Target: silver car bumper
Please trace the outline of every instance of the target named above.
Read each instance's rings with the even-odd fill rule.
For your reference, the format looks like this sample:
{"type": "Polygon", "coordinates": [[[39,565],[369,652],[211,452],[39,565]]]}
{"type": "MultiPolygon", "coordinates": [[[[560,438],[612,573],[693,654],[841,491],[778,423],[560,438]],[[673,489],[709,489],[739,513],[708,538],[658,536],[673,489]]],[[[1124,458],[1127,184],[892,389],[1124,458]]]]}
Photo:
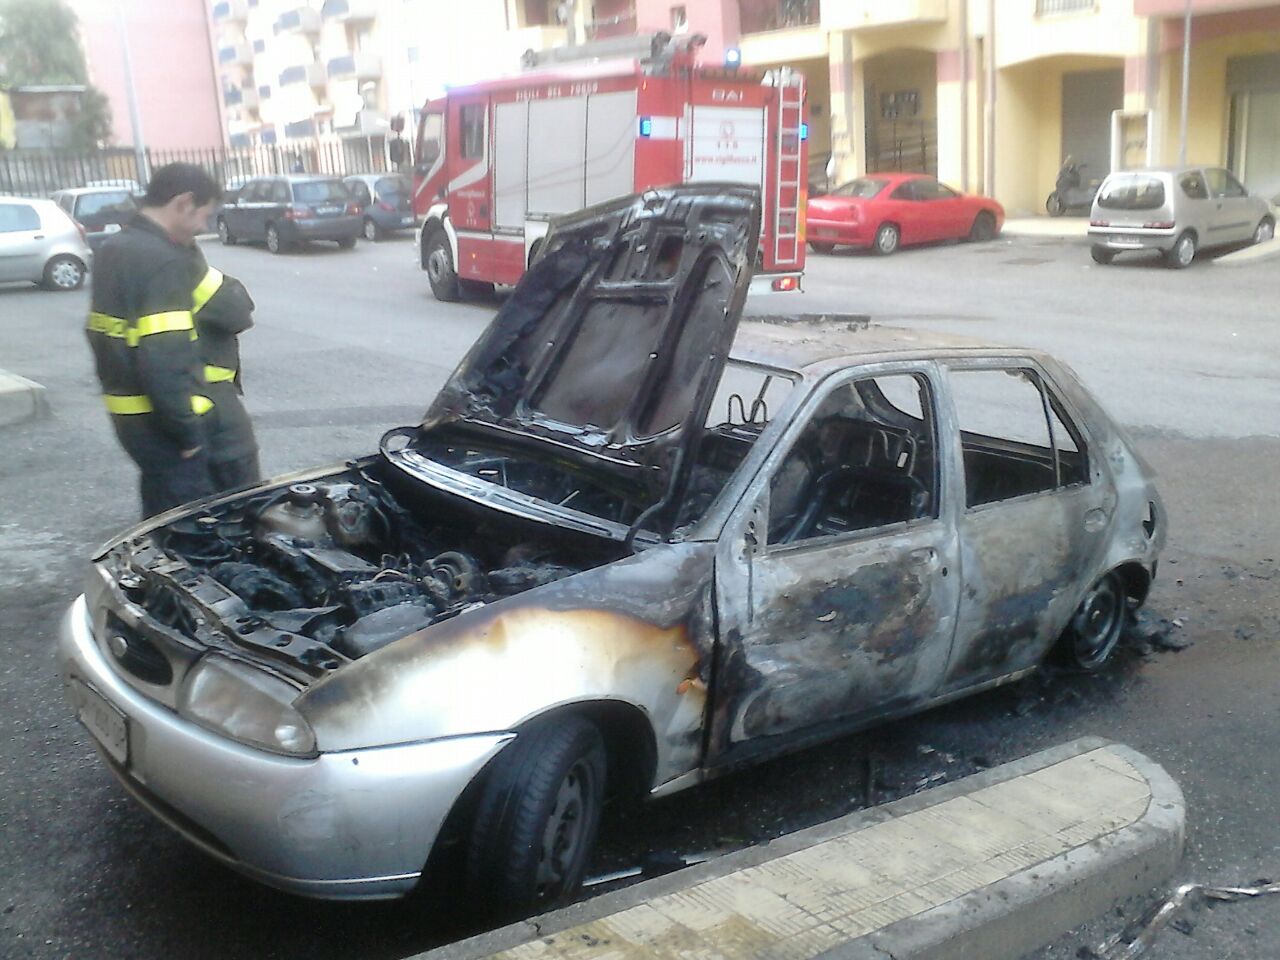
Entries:
{"type": "Polygon", "coordinates": [[[1177,233],[1173,230],[1130,230],[1099,228],[1089,228],[1088,235],[1090,242],[1094,245],[1118,252],[1140,250],[1168,250],[1173,246],[1177,233]]]}
{"type": "Polygon", "coordinates": [[[514,734],[500,733],[322,754],[313,759],[291,759],[244,746],[189,722],[122,682],[95,642],[85,597],[74,602],[61,623],[58,654],[68,694],[112,772],[141,804],[199,848],[230,867],[280,889],[309,896],[340,899],[384,898],[404,894],[417,882],[443,821],[463,789],[514,734]]]}

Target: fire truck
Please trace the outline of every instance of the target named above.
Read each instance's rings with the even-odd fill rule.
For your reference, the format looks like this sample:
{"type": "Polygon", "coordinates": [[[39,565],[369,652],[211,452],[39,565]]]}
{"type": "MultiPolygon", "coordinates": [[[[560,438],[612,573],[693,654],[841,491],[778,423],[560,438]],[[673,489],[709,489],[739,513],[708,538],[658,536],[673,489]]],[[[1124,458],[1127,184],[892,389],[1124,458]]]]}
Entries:
{"type": "Polygon", "coordinates": [[[420,263],[438,300],[451,301],[496,285],[517,283],[534,256],[552,218],[657,186],[696,181],[759,185],[762,193],[763,221],[753,291],[797,291],[804,266],[803,210],[806,197],[807,143],[802,75],[785,70],[764,73],[741,69],[711,69],[694,65],[700,38],[655,36],[620,38],[524,56],[528,72],[456,89],[426,103],[417,130],[414,175],[414,212],[417,219],[420,263]]]}

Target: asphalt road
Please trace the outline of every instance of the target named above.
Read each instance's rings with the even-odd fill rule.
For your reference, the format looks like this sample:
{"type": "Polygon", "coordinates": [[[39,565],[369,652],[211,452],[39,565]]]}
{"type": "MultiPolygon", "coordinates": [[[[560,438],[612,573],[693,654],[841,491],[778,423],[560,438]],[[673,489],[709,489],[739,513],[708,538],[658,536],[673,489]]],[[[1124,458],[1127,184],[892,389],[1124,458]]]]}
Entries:
{"type": "MultiPolygon", "coordinates": [[[[1200,262],[1180,274],[1142,262],[1096,267],[1080,242],[1006,240],[903,252],[887,260],[856,254],[812,257],[803,295],[768,297],[748,304],[752,313],[851,313],[1048,349],[1069,362],[1135,436],[1160,475],[1172,533],[1149,609],[1187,650],[1125,649],[1100,677],[1045,676],[800,754],[609,819],[596,870],[615,869],[653,853],[690,852],[752,843],[1087,733],[1112,737],[1157,758],[1182,783],[1190,807],[1187,856],[1178,879],[1231,884],[1280,876],[1280,835],[1274,810],[1280,790],[1280,563],[1280,517],[1273,492],[1280,469],[1280,271],[1275,260],[1232,269],[1200,262]]],[[[134,806],[111,780],[63,700],[50,651],[58,617],[77,591],[91,547],[133,520],[137,507],[134,472],[110,436],[81,331],[88,296],[0,287],[0,366],[47,385],[53,417],[0,430],[0,650],[0,958],[397,958],[449,939],[459,928],[418,898],[391,904],[349,905],[309,902],[262,888],[206,860],[134,806]]],[[[243,340],[246,385],[268,473],[284,472],[371,451],[383,429],[413,421],[492,314],[495,303],[438,305],[416,267],[412,242],[401,240],[340,252],[330,244],[280,258],[254,248],[205,248],[213,264],[243,279],[256,298],[258,325],[243,340]]],[[[1260,901],[1196,913],[1188,933],[1166,931],[1154,955],[1168,960],[1274,958],[1280,951],[1280,902],[1260,901]]],[[[1142,904],[1132,903],[1041,953],[1040,960],[1067,960],[1125,923],[1142,904]]]]}

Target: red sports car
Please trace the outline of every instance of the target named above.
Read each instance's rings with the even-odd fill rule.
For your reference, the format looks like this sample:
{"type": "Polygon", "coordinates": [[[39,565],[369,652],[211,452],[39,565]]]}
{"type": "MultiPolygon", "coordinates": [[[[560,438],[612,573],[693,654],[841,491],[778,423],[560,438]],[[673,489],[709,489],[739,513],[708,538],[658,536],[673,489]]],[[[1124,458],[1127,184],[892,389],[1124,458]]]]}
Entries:
{"type": "Polygon", "coordinates": [[[998,202],[986,197],[960,194],[928,175],[876,172],[845,183],[829,194],[809,199],[806,217],[807,238],[813,250],[826,254],[837,246],[869,247],[877,254],[890,255],[901,246],[951,239],[990,240],[998,234],[1004,221],[1004,209],[998,202]]]}

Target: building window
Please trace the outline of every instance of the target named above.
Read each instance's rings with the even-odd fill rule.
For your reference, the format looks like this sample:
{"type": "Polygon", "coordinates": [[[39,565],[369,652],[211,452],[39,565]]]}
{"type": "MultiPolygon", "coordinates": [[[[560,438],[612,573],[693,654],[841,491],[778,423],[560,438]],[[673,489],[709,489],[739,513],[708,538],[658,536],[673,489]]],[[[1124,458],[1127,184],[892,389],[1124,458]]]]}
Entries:
{"type": "Polygon", "coordinates": [[[253,51],[256,53],[261,53],[265,51],[265,40],[260,38],[253,41],[253,51]]]}
{"type": "Polygon", "coordinates": [[[420,52],[418,47],[409,47],[407,50],[407,63],[417,63],[419,60],[420,52]]]}
{"type": "Polygon", "coordinates": [[[683,5],[672,7],[670,20],[673,33],[680,34],[688,32],[688,20],[686,7],[683,5]]]}
{"type": "Polygon", "coordinates": [[[1096,0],[1036,0],[1036,15],[1047,15],[1083,11],[1091,11],[1095,9],[1096,0]]]}

